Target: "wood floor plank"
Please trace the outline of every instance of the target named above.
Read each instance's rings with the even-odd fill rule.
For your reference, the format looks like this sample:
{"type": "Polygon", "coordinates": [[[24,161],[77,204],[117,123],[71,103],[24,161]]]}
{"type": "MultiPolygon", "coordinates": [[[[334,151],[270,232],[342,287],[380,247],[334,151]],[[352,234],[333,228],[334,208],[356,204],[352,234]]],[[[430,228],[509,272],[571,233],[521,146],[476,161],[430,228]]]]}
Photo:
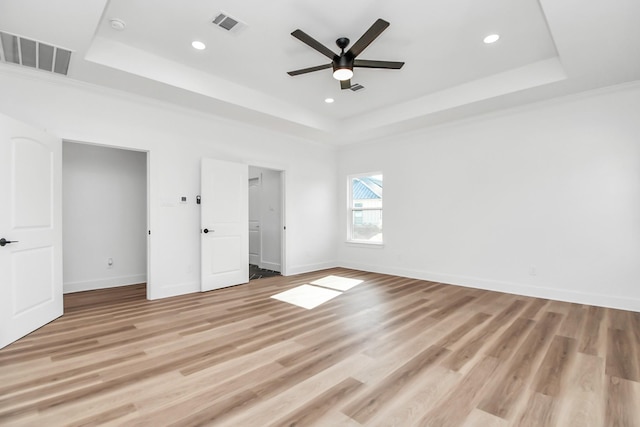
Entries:
{"type": "Polygon", "coordinates": [[[425,350],[396,370],[384,381],[361,397],[344,408],[342,412],[361,423],[365,423],[373,417],[382,405],[396,393],[414,379],[413,378],[445,356],[449,351],[442,347],[430,346],[425,350]]]}
{"type": "MultiPolygon", "coordinates": [[[[4,386],[0,386],[0,396],[36,388],[40,389],[49,384],[55,384],[67,378],[75,378],[80,375],[90,374],[93,371],[125,363],[135,359],[144,357],[146,355],[140,351],[123,357],[115,357],[110,359],[88,364],[78,367],[74,367],[70,369],[62,370],[52,373],[44,373],[39,376],[30,378],[20,382],[10,383],[5,381],[4,386]]],[[[0,397],[0,403],[3,399],[0,397]]]]}
{"type": "Polygon", "coordinates": [[[548,350],[536,374],[533,384],[533,390],[545,396],[557,397],[561,394],[563,382],[567,382],[567,377],[570,365],[577,352],[577,343],[574,339],[556,335],[552,340],[548,350]]]}
{"type": "Polygon", "coordinates": [[[237,376],[232,376],[228,379],[217,382],[211,380],[207,381],[191,382],[198,387],[182,388],[180,396],[172,396],[169,392],[163,396],[165,404],[150,411],[140,411],[130,423],[134,425],[143,425],[154,426],[171,424],[180,425],[196,425],[220,419],[250,402],[256,402],[260,399],[248,386],[249,380],[262,381],[281,374],[285,371],[275,362],[259,364],[249,371],[237,376]]]}
{"type": "Polygon", "coordinates": [[[101,412],[68,424],[67,427],[83,427],[104,425],[107,422],[116,420],[128,414],[135,412],[137,408],[132,404],[127,404],[101,412]]]}
{"type": "Polygon", "coordinates": [[[551,340],[561,318],[559,314],[552,312],[546,312],[542,320],[532,328],[530,332],[510,360],[509,368],[495,384],[492,392],[480,403],[479,408],[487,412],[508,420],[511,412],[521,397],[537,366],[537,360],[546,350],[547,345],[551,340]]]}
{"type": "MultiPolygon", "coordinates": [[[[412,329],[413,334],[407,338],[403,345],[397,345],[386,353],[384,357],[371,357],[372,362],[364,365],[355,370],[352,374],[353,377],[366,384],[374,384],[382,382],[401,366],[408,362],[429,347],[434,345],[437,340],[443,336],[441,332],[432,328],[424,331],[419,331],[412,329]]],[[[369,356],[369,350],[364,350],[362,354],[369,356]]]]}
{"type": "Polygon", "coordinates": [[[445,395],[460,382],[461,374],[444,368],[440,366],[434,366],[429,372],[410,384],[401,391],[393,396],[371,421],[371,425],[380,427],[387,426],[406,426],[419,425],[420,421],[430,410],[434,408],[440,398],[445,395]]]}
{"type": "Polygon", "coordinates": [[[154,390],[145,389],[132,391],[131,395],[135,396],[131,401],[139,408],[136,413],[126,419],[126,423],[138,424],[144,421],[153,425],[160,425],[168,419],[176,419],[195,411],[201,410],[209,404],[221,399],[231,391],[236,392],[246,389],[250,386],[249,378],[253,381],[259,381],[279,375],[283,372],[283,368],[273,361],[280,356],[298,348],[293,342],[284,342],[276,346],[272,346],[257,353],[244,355],[227,364],[210,368],[200,372],[196,375],[186,376],[179,375],[179,379],[172,381],[173,386],[154,390]],[[204,401],[199,400],[201,395],[206,396],[204,401]]]}
{"type": "Polygon", "coordinates": [[[369,343],[364,351],[365,354],[373,358],[379,358],[386,359],[389,355],[399,348],[406,347],[407,343],[419,338],[423,342],[430,344],[444,333],[435,330],[434,326],[438,321],[428,316],[423,316],[419,314],[400,327],[377,334],[375,338],[369,343]]]}
{"type": "Polygon", "coordinates": [[[476,298],[470,295],[464,295],[450,302],[446,303],[443,307],[438,309],[430,316],[434,318],[440,320],[444,319],[471,302],[476,298]]]}
{"type": "Polygon", "coordinates": [[[579,334],[585,317],[586,309],[580,304],[571,304],[568,312],[558,331],[558,335],[576,339],[579,338],[579,334]]]}
{"type": "Polygon", "coordinates": [[[600,307],[590,306],[587,309],[586,319],[583,324],[582,332],[579,344],[579,351],[586,354],[605,357],[603,350],[605,344],[606,332],[606,325],[604,321],[605,309],[600,307]]]}
{"type": "Polygon", "coordinates": [[[552,396],[545,395],[540,393],[533,392],[528,400],[522,413],[514,424],[520,426],[555,426],[557,422],[555,411],[556,401],[552,396]]]}
{"type": "Polygon", "coordinates": [[[631,331],[618,329],[608,328],[608,340],[606,362],[606,375],[616,377],[632,381],[640,382],[640,363],[638,359],[640,355],[637,351],[638,347],[634,342],[634,338],[631,331]]]}
{"type": "Polygon", "coordinates": [[[532,298],[529,305],[522,314],[522,317],[526,319],[536,319],[538,316],[538,314],[543,312],[542,310],[546,305],[550,303],[550,301],[545,299],[532,298]]]}
{"type": "Polygon", "coordinates": [[[640,312],[628,312],[628,318],[631,324],[629,326],[633,334],[635,341],[636,348],[640,348],[640,312]]]}
{"type": "Polygon", "coordinates": [[[423,416],[418,425],[426,427],[436,427],[444,425],[458,425],[462,424],[469,414],[478,404],[483,395],[483,391],[487,388],[488,381],[495,373],[500,365],[500,360],[488,356],[481,359],[472,371],[464,376],[457,386],[454,387],[441,399],[436,407],[423,416]]]}
{"type": "Polygon", "coordinates": [[[457,343],[467,334],[477,327],[483,324],[491,316],[485,313],[478,313],[439,340],[435,345],[439,347],[447,348],[451,349],[457,343]]]}
{"type": "Polygon", "coordinates": [[[65,295],[65,315],[0,351],[0,425],[49,427],[91,425],[119,426],[212,425],[252,427],[268,425],[353,426],[548,426],[640,426],[640,313],[534,298],[339,268],[286,277],[261,279],[235,287],[148,302],[144,284],[65,295]],[[361,284],[310,311],[269,297],[275,294],[331,275],[361,280],[361,284]]]}
{"type": "Polygon", "coordinates": [[[350,396],[364,384],[354,379],[349,377],[324,392],[314,399],[291,413],[285,417],[280,419],[268,425],[273,427],[280,426],[287,426],[310,425],[318,420],[333,408],[350,396]]]}
{"type": "Polygon", "coordinates": [[[576,427],[589,426],[604,426],[605,380],[605,364],[602,358],[578,352],[575,357],[570,376],[566,386],[561,408],[558,408],[559,417],[558,426],[576,427]]]}
{"type": "Polygon", "coordinates": [[[509,423],[505,420],[477,409],[474,409],[465,420],[461,427],[508,427],[509,423]]]}
{"type": "Polygon", "coordinates": [[[639,398],[635,393],[633,382],[623,379],[615,377],[607,376],[606,405],[605,425],[612,427],[635,426],[640,425],[640,417],[637,410],[639,398]]]}
{"type": "Polygon", "coordinates": [[[506,359],[510,357],[523,339],[536,322],[527,318],[518,318],[509,326],[490,349],[486,353],[487,355],[501,359],[506,359]]]}
{"type": "Polygon", "coordinates": [[[456,350],[444,361],[444,365],[453,370],[458,371],[477,354],[481,347],[484,346],[493,339],[495,339],[496,332],[506,325],[509,325],[513,317],[525,306],[525,302],[521,300],[515,300],[495,317],[491,321],[468,340],[466,341],[465,345],[456,350]]]}
{"type": "Polygon", "coordinates": [[[228,396],[219,401],[211,402],[206,402],[203,408],[198,411],[191,413],[182,419],[168,424],[168,427],[188,427],[208,424],[222,421],[223,417],[234,412],[247,405],[260,399],[252,390],[244,390],[228,396]]]}
{"type": "Polygon", "coordinates": [[[630,312],[622,310],[612,309],[606,309],[606,314],[608,318],[608,327],[614,329],[625,330],[630,329],[632,325],[629,318],[630,312]]]}
{"type": "MultiPolygon", "coordinates": [[[[267,399],[261,399],[251,406],[250,410],[238,411],[225,419],[224,424],[242,426],[264,425],[266,420],[270,422],[287,416],[299,411],[301,407],[308,406],[322,394],[351,377],[351,373],[358,367],[368,363],[372,360],[359,352],[348,357],[320,372],[267,399]]],[[[317,411],[318,423],[327,417],[336,418],[330,414],[338,411],[341,404],[337,404],[327,411],[317,411]]],[[[347,399],[361,387],[357,386],[349,394],[345,394],[343,398],[347,399]]]]}

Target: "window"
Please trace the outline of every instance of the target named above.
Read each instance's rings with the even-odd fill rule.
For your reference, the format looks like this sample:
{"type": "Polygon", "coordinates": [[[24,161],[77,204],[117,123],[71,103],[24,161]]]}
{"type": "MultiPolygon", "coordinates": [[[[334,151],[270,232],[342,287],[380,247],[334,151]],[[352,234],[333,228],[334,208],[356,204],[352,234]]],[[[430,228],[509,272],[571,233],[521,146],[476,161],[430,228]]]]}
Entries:
{"type": "Polygon", "coordinates": [[[354,175],[348,177],[348,195],[349,199],[348,220],[348,241],[363,243],[372,243],[379,244],[383,242],[382,225],[382,210],[383,176],[381,172],[368,174],[354,175]]]}

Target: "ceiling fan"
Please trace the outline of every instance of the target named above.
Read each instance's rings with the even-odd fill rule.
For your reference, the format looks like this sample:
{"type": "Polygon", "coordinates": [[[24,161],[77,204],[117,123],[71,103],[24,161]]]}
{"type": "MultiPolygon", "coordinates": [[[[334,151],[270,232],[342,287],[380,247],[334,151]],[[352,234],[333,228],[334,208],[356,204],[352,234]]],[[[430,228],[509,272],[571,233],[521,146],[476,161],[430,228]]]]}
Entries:
{"type": "Polygon", "coordinates": [[[382,19],[378,19],[351,47],[346,53],[345,50],[351,41],[347,38],[343,37],[336,39],[336,44],[342,50],[339,55],[299,29],[292,32],[291,35],[331,59],[332,63],[296,70],[287,72],[289,75],[294,76],[330,68],[333,68],[333,77],[340,81],[341,89],[347,89],[351,88],[351,82],[350,80],[353,76],[353,68],[401,69],[405,62],[400,62],[357,59],[357,56],[377,38],[390,24],[386,21],[382,19]]]}

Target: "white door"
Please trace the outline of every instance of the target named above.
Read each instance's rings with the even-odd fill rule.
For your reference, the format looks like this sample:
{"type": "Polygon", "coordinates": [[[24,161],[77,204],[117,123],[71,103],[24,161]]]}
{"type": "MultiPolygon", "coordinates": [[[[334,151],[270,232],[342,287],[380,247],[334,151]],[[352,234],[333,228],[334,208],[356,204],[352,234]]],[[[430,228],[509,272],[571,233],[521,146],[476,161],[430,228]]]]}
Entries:
{"type": "Polygon", "coordinates": [[[201,174],[201,290],[206,291],[249,282],[248,256],[249,251],[248,242],[248,165],[211,159],[202,159],[201,174]]]}
{"type": "Polygon", "coordinates": [[[61,198],[61,140],[0,114],[0,199],[2,203],[0,210],[0,349],[63,314],[61,198]]]}
{"type": "Polygon", "coordinates": [[[274,170],[264,169],[261,174],[261,211],[260,215],[261,219],[261,252],[260,267],[279,272],[282,272],[281,263],[282,239],[283,224],[282,217],[282,172],[274,170]]]}
{"type": "Polygon", "coordinates": [[[261,251],[260,212],[260,177],[249,179],[249,184],[248,188],[249,194],[249,222],[248,226],[249,238],[249,263],[251,264],[260,266],[261,258],[261,251]]]}

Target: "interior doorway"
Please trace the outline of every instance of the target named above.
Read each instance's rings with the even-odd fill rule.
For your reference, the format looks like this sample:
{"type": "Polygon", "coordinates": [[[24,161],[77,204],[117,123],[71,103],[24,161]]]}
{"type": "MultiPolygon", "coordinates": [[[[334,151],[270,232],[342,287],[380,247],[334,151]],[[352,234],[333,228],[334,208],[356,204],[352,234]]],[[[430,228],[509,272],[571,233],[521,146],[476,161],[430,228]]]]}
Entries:
{"type": "Polygon", "coordinates": [[[284,274],[284,234],[285,230],[284,209],[284,171],[256,166],[249,166],[248,184],[249,210],[249,274],[250,280],[284,274]]]}
{"type": "Polygon", "coordinates": [[[63,140],[62,171],[63,201],[62,206],[63,230],[63,292],[68,293],[138,284],[148,285],[148,153],[144,152],[63,140]]]}

